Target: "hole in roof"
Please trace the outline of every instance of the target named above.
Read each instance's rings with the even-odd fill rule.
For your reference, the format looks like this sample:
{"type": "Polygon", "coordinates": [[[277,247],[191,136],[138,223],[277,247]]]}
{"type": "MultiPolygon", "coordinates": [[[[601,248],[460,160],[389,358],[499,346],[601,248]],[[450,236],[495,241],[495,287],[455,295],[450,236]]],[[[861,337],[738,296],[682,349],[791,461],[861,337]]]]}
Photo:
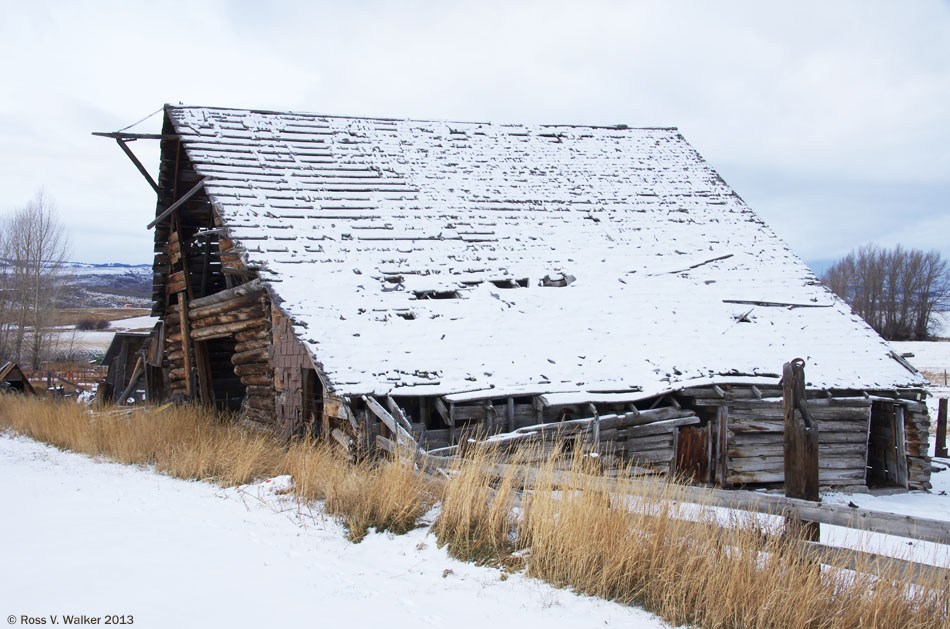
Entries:
{"type": "Polygon", "coordinates": [[[418,300],[435,299],[460,299],[461,297],[458,291],[447,291],[425,290],[423,291],[413,291],[414,298],[418,300]]]}
{"type": "Polygon", "coordinates": [[[577,280],[574,275],[560,273],[562,274],[546,275],[539,282],[540,286],[547,287],[565,287],[577,280]]]}
{"type": "Polygon", "coordinates": [[[522,278],[520,279],[512,279],[490,280],[491,283],[497,288],[503,289],[526,288],[529,284],[528,278],[522,278]]]}

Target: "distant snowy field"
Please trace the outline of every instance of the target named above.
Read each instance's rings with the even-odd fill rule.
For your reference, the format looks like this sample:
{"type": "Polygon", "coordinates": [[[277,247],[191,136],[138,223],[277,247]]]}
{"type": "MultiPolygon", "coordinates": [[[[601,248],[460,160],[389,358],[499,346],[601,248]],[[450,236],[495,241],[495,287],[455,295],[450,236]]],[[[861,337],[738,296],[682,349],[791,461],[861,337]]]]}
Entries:
{"type": "Polygon", "coordinates": [[[139,316],[111,321],[109,329],[103,330],[81,331],[71,327],[59,328],[59,347],[64,348],[70,348],[74,350],[84,350],[96,353],[104,353],[108,348],[116,332],[150,332],[159,318],[148,316],[139,316]]]}
{"type": "Polygon", "coordinates": [[[937,341],[933,342],[891,342],[895,350],[903,354],[910,353],[914,355],[906,359],[919,370],[938,375],[946,371],[950,374],[950,341],[937,341]]]}
{"type": "Polygon", "coordinates": [[[286,486],[286,477],[237,489],[222,489],[206,483],[176,480],[134,467],[99,462],[9,434],[0,436],[0,492],[6,505],[0,523],[0,616],[47,616],[51,614],[134,615],[134,627],[152,628],[187,627],[362,627],[484,629],[543,627],[547,629],[625,627],[654,629],[667,626],[656,617],[638,609],[572,593],[517,574],[503,581],[500,570],[454,561],[423,528],[402,536],[371,534],[360,544],[348,543],[343,527],[319,511],[299,513],[294,503],[278,498],[274,491],[286,486]]]}

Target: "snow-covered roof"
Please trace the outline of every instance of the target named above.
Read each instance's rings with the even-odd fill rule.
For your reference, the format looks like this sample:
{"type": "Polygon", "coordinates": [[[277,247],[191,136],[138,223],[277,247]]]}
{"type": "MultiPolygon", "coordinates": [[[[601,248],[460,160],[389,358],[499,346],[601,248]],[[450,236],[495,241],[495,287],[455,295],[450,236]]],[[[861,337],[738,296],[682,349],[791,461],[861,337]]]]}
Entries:
{"type": "Polygon", "coordinates": [[[295,330],[338,394],[455,394],[491,390],[493,395],[671,390],[697,383],[744,381],[777,382],[784,362],[802,356],[811,386],[833,388],[888,388],[920,385],[923,381],[890,356],[890,347],[821,284],[801,260],[739,198],[675,129],[527,125],[375,119],[168,105],[167,112],[217,211],[294,323],[295,330]]]}

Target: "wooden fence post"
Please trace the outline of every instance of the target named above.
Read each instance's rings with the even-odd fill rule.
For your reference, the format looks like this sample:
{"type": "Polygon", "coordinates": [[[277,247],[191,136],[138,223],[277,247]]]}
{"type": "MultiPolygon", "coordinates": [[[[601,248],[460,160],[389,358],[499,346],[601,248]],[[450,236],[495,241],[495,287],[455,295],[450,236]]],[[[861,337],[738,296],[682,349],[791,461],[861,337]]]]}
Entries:
{"type": "MultiPolygon", "coordinates": [[[[818,427],[809,414],[806,403],[804,361],[799,358],[783,365],[784,453],[784,481],[786,497],[820,501],[819,487],[818,427]]],[[[819,523],[801,520],[796,516],[786,519],[786,526],[795,536],[808,541],[819,541],[819,523]]]]}
{"type": "Polygon", "coordinates": [[[938,413],[936,433],[935,456],[944,458],[948,458],[948,451],[946,442],[947,430],[948,402],[948,398],[940,398],[938,404],[938,413]]]}

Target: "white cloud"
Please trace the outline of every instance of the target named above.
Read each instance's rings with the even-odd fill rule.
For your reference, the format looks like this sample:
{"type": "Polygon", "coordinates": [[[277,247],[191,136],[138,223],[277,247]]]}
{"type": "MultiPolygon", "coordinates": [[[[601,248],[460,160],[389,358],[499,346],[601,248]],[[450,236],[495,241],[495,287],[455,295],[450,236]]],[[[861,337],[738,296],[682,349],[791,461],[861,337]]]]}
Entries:
{"type": "MultiPolygon", "coordinates": [[[[745,197],[744,185],[756,190],[752,206],[795,245],[807,241],[807,256],[850,249],[874,227],[848,228],[855,212],[824,213],[834,226],[819,232],[811,222],[786,219],[790,212],[808,217],[816,195],[769,185],[772,177],[848,184],[826,188],[823,207],[861,208],[860,182],[914,188],[950,183],[950,11],[946,2],[801,2],[781,4],[755,2],[502,2],[498,1],[414,2],[193,2],[174,1],[161,3],[124,2],[55,3],[7,6],[0,28],[6,89],[0,92],[0,181],[6,193],[0,209],[24,202],[44,184],[82,238],[76,253],[90,259],[147,260],[151,248],[143,228],[154,208],[154,195],[114,144],[88,133],[122,127],[169,101],[225,106],[307,110],[339,114],[541,122],[675,125],[745,197]]],[[[899,228],[909,247],[928,239],[920,230],[947,208],[928,198],[921,217],[899,228]]],[[[893,218],[880,206],[869,219],[894,234],[893,218]]],[[[154,168],[154,147],[136,146],[154,168]]]]}

